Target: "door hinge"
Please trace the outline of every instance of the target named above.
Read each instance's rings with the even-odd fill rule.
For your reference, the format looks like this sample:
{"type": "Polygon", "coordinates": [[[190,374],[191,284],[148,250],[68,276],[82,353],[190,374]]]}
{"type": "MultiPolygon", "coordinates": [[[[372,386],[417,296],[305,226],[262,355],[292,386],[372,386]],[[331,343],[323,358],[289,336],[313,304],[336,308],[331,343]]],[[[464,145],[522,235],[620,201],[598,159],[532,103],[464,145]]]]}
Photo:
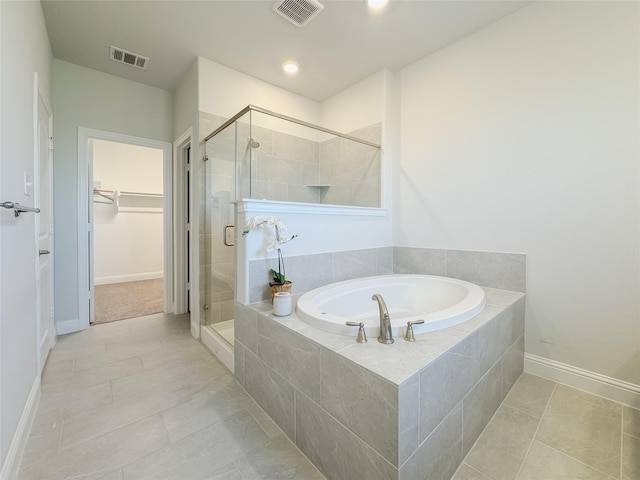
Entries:
{"type": "Polygon", "coordinates": [[[52,318],[53,320],[54,316],[54,309],[53,306],[50,310],[50,318],[52,318]]]}
{"type": "Polygon", "coordinates": [[[50,137],[49,140],[49,149],[52,150],[54,149],[54,144],[53,137],[50,137]]]}
{"type": "Polygon", "coordinates": [[[49,234],[53,234],[54,232],[54,227],[53,223],[50,223],[49,226],[49,234]]]}
{"type": "Polygon", "coordinates": [[[186,290],[190,290],[190,282],[186,282],[186,290]]]}

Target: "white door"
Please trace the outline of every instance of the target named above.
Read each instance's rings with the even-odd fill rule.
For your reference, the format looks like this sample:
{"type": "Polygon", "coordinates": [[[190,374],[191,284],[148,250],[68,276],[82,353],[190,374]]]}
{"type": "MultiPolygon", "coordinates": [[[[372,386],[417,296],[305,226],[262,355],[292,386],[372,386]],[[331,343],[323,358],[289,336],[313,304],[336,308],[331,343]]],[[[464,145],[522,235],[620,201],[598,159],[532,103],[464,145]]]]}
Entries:
{"type": "Polygon", "coordinates": [[[51,125],[51,113],[38,93],[37,122],[37,152],[35,198],[36,204],[40,209],[40,213],[35,216],[39,250],[37,276],[37,304],[38,324],[39,360],[40,373],[43,368],[54,340],[53,307],[53,294],[52,241],[52,189],[51,156],[52,148],[51,125]]]}

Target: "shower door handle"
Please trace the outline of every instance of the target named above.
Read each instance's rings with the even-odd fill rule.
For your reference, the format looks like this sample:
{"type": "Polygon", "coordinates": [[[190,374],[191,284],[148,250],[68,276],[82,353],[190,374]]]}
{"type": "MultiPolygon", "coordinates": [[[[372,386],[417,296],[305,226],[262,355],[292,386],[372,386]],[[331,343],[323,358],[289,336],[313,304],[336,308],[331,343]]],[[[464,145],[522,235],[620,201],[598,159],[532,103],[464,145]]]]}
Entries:
{"type": "Polygon", "coordinates": [[[229,228],[234,229],[236,225],[226,225],[224,228],[224,236],[223,234],[224,241],[224,245],[232,247],[235,246],[234,241],[234,230],[231,231],[231,235],[229,235],[229,228]]]}

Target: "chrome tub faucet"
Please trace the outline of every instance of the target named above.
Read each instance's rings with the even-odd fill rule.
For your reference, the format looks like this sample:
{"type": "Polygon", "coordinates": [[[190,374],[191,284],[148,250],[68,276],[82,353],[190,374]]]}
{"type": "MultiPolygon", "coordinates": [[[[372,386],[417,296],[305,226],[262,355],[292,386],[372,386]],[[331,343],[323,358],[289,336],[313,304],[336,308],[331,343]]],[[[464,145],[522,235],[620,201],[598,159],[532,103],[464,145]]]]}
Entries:
{"type": "Polygon", "coordinates": [[[378,342],[385,344],[390,344],[394,343],[391,327],[391,322],[387,307],[383,298],[380,294],[374,294],[371,299],[378,302],[380,318],[380,334],[378,338],[378,342]]]}

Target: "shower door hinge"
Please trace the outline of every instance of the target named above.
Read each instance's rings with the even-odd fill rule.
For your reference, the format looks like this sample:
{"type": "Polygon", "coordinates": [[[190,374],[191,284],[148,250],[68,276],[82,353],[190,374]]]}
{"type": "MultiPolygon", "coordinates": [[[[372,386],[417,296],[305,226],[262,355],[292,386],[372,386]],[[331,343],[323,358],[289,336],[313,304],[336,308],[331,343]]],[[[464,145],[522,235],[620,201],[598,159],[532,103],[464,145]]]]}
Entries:
{"type": "Polygon", "coordinates": [[[203,161],[205,162],[209,160],[208,155],[204,155],[203,157],[203,161]]]}

